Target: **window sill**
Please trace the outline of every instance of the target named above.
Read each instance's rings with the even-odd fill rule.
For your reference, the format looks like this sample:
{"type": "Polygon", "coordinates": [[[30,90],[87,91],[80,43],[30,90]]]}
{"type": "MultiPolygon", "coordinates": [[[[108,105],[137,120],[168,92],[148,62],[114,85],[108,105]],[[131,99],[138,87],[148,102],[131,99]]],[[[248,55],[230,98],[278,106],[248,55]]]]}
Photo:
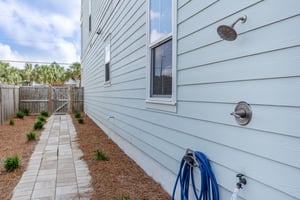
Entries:
{"type": "Polygon", "coordinates": [[[107,81],[104,83],[104,87],[110,87],[111,85],[111,81],[107,81]]]}
{"type": "Polygon", "coordinates": [[[176,113],[177,112],[177,108],[176,101],[172,101],[153,99],[147,99],[146,102],[146,108],[156,110],[164,111],[168,112],[172,112],[176,113]]]}

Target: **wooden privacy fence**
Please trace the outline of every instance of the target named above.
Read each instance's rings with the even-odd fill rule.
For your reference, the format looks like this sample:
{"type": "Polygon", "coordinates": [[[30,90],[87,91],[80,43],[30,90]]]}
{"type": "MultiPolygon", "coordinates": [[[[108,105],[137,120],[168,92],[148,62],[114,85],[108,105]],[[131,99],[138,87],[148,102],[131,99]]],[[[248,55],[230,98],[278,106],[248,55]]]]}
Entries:
{"type": "Polygon", "coordinates": [[[69,86],[69,87],[62,86],[58,87],[46,86],[21,86],[20,89],[20,109],[28,108],[31,114],[39,114],[41,111],[46,110],[54,114],[62,114],[69,113],[75,111],[84,112],[83,99],[84,101],[83,94],[83,88],[69,86]]]}
{"type": "Polygon", "coordinates": [[[4,123],[4,121],[8,120],[13,117],[15,116],[19,109],[19,87],[17,86],[4,85],[0,84],[0,124],[4,123]]]}
{"type": "Polygon", "coordinates": [[[20,97],[19,101],[20,105],[20,109],[24,109],[26,108],[29,110],[30,114],[37,114],[44,110],[50,111],[48,108],[49,101],[49,97],[48,86],[24,86],[20,87],[19,97],[20,97]]]}
{"type": "Polygon", "coordinates": [[[61,114],[70,113],[74,111],[84,112],[84,92],[83,88],[75,87],[63,87],[41,86],[21,86],[23,87],[7,85],[0,84],[0,125],[6,121],[15,116],[18,111],[26,108],[30,110],[30,114],[39,114],[41,111],[46,110],[50,113],[57,114],[61,114]]]}

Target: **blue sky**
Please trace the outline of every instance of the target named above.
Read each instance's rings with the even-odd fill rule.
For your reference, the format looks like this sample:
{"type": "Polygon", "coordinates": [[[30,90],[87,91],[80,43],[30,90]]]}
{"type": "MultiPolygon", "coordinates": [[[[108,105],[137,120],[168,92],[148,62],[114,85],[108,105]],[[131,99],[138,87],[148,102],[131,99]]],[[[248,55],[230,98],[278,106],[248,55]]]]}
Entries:
{"type": "MultiPolygon", "coordinates": [[[[80,0],[0,0],[0,60],[23,61],[49,62],[66,63],[72,63],[76,61],[80,61],[80,0]]],[[[20,68],[24,67],[24,63],[16,62],[10,62],[11,65],[20,68]]]]}

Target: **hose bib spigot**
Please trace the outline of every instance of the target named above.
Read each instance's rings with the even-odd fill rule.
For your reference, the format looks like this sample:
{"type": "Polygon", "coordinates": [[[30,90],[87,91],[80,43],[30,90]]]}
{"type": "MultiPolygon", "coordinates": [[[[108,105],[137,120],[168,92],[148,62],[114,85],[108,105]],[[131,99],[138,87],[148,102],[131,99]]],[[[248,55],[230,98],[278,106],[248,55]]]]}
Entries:
{"type": "Polygon", "coordinates": [[[236,183],[236,187],[233,192],[230,200],[236,200],[240,191],[240,189],[242,189],[245,184],[246,186],[247,182],[247,181],[244,174],[237,174],[236,177],[238,178],[238,182],[236,183]]]}

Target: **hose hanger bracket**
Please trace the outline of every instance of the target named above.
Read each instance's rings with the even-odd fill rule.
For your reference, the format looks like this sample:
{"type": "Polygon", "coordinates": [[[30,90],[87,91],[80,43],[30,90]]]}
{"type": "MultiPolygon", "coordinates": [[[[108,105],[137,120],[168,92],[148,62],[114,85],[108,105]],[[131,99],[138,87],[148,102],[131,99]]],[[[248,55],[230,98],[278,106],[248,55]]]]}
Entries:
{"type": "Polygon", "coordinates": [[[177,184],[180,188],[180,194],[181,200],[188,200],[190,195],[194,196],[193,200],[194,199],[201,200],[199,199],[214,200],[219,200],[219,195],[218,184],[211,168],[210,163],[207,157],[204,153],[198,151],[194,151],[190,149],[186,149],[185,155],[183,157],[181,161],[178,174],[175,183],[172,195],[172,200],[175,200],[177,184]],[[200,171],[199,172],[200,177],[195,175],[196,171],[200,171]],[[189,188],[190,186],[193,192],[189,192],[189,188]],[[196,176],[198,179],[200,180],[196,180],[196,176]]]}
{"type": "Polygon", "coordinates": [[[183,158],[187,164],[191,166],[192,167],[199,167],[196,160],[195,153],[194,151],[188,148],[186,151],[186,152],[183,158]]]}

